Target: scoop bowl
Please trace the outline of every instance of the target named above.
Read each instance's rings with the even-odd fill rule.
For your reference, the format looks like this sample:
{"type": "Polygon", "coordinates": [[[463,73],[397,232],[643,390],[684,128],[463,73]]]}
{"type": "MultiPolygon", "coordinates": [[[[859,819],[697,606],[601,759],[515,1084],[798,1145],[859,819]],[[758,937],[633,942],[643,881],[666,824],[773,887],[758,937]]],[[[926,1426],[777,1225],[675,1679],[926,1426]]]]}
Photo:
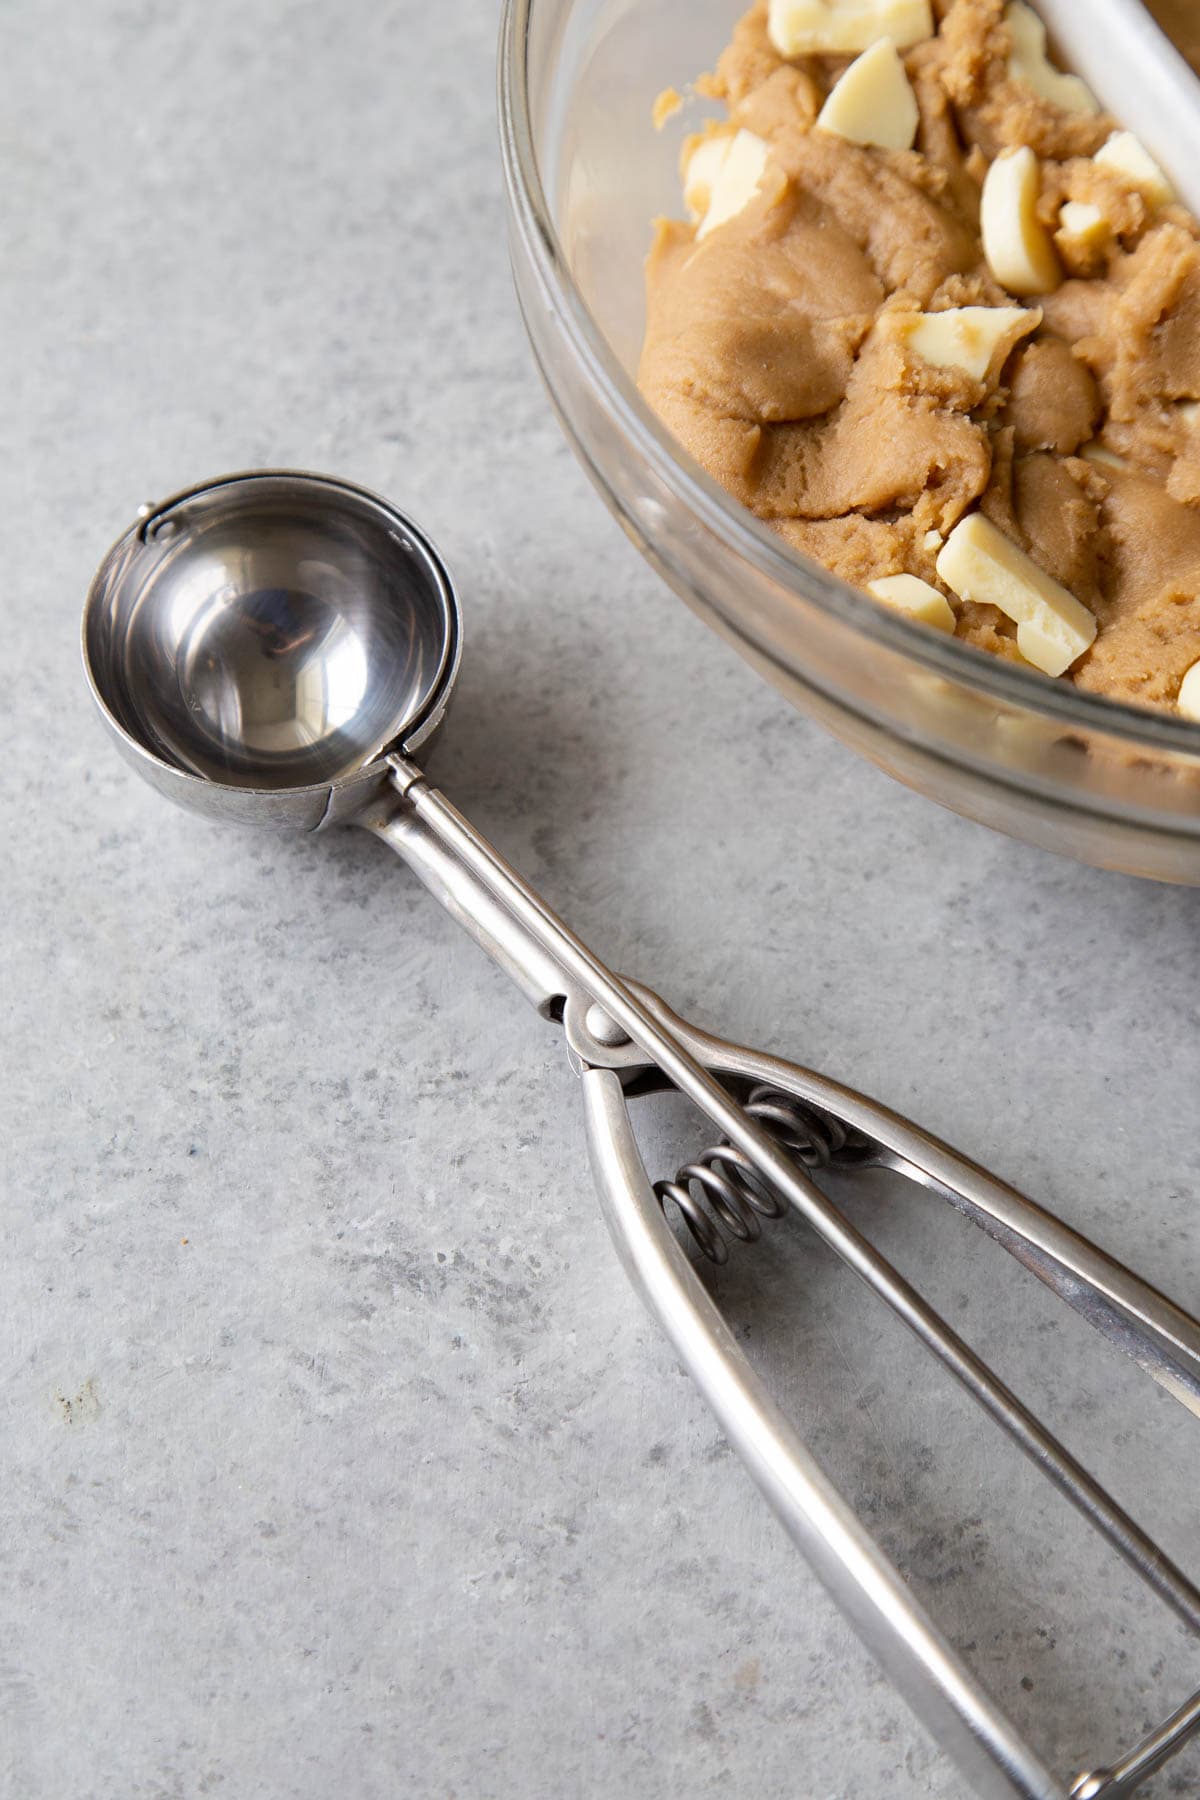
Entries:
{"type": "Polygon", "coordinates": [[[83,619],[83,661],[95,700],[120,750],[150,784],[178,803],[212,817],[311,830],[354,814],[384,777],[388,752],[413,752],[428,741],[444,716],[460,655],[461,615],[451,582],[435,549],[413,523],[378,496],[344,481],[297,471],[260,471],[223,477],[148,508],[110,550],[90,587],[83,619]]]}

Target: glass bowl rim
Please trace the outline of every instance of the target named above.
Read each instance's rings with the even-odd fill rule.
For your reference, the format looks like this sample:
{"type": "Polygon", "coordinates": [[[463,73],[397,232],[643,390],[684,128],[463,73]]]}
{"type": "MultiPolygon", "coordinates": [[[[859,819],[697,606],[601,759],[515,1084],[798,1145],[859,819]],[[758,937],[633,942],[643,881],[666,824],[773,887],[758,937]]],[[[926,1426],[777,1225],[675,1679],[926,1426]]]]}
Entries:
{"type": "MultiPolygon", "coordinates": [[[[901,654],[931,673],[1078,732],[1097,733],[1146,750],[1166,751],[1196,759],[1200,754],[1200,726],[1181,717],[1084,691],[1067,682],[1055,681],[892,613],[839,577],[785,544],[769,527],[725,492],[675,440],[646,403],[611,348],[576,284],[545,191],[535,143],[530,98],[528,58],[532,17],[539,0],[503,0],[497,92],[501,147],[510,218],[566,332],[574,357],[607,410],[659,478],[716,537],[780,589],[796,591],[798,570],[805,576],[804,593],[866,639],[901,654]]],[[[734,638],[751,642],[757,655],[787,669],[776,647],[751,634],[743,618],[711,592],[705,600],[734,638]]],[[[563,0],[540,0],[541,4],[561,6],[563,0]]]]}

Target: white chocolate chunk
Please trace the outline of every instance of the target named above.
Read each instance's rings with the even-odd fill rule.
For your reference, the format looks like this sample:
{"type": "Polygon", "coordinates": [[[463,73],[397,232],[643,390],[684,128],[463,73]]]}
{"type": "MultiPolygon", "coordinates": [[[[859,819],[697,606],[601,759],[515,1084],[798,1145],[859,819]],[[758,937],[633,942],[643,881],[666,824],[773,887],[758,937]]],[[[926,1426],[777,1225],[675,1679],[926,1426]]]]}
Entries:
{"type": "Polygon", "coordinates": [[[1063,675],[1080,652],[1073,650],[1071,643],[1061,634],[1055,635],[1043,629],[1041,625],[1030,621],[1022,621],[1017,625],[1016,640],[1018,649],[1025,662],[1047,674],[1056,677],[1063,675]]]}
{"type": "Polygon", "coordinates": [[[1039,16],[1022,0],[1014,0],[1005,9],[1004,20],[1009,29],[1012,46],[1008,66],[1009,78],[1024,82],[1035,94],[1069,112],[1081,114],[1097,114],[1100,110],[1099,103],[1080,77],[1060,72],[1048,58],[1046,28],[1039,16]]]}
{"type": "Polygon", "coordinates": [[[1082,458],[1096,465],[1122,470],[1130,468],[1130,464],[1125,458],[1096,442],[1089,442],[1079,452],[1082,458]]]}
{"type": "MultiPolygon", "coordinates": [[[[1122,131],[1113,134],[1092,160],[1094,166],[1116,176],[1140,194],[1153,211],[1175,200],[1175,191],[1161,169],[1132,134],[1122,131]]],[[[1112,239],[1114,226],[1101,204],[1071,200],[1064,203],[1060,210],[1059,226],[1055,235],[1066,256],[1090,257],[1104,250],[1112,239]]]]}
{"type": "Polygon", "coordinates": [[[711,202],[713,189],[728,156],[735,133],[728,132],[706,136],[700,139],[687,157],[683,177],[685,205],[694,221],[699,222],[707,212],[711,202]]]}
{"type": "Polygon", "coordinates": [[[1194,400],[1178,402],[1176,409],[1177,415],[1188,430],[1193,430],[1200,426],[1200,401],[1194,400]]]}
{"type": "Polygon", "coordinates": [[[1112,227],[1100,208],[1091,203],[1076,201],[1066,201],[1061,209],[1058,235],[1065,250],[1088,253],[1102,249],[1112,236],[1112,227]]]}
{"type": "Polygon", "coordinates": [[[1036,154],[1027,146],[1003,152],[989,168],[982,192],[981,225],[985,256],[994,278],[1010,291],[1023,297],[1050,292],[1059,286],[1063,273],[1051,238],[1036,214],[1040,190],[1040,169],[1036,154]]]}
{"type": "Polygon", "coordinates": [[[1178,692],[1177,703],[1179,714],[1191,720],[1200,722],[1200,662],[1196,662],[1188,669],[1183,678],[1178,692]]]}
{"type": "Polygon", "coordinates": [[[849,66],[832,89],[816,122],[817,128],[835,134],[856,143],[895,150],[912,149],[919,123],[919,107],[893,39],[881,38],[849,66]]]}
{"type": "Polygon", "coordinates": [[[993,605],[1018,624],[1018,647],[1025,658],[1050,675],[1061,675],[1093,644],[1097,631],[1096,618],[1070,592],[1048,575],[1018,546],[980,513],[969,514],[952,532],[936,564],[939,577],[966,601],[993,605]]]}
{"type": "Polygon", "coordinates": [[[734,137],[713,183],[708,207],[697,233],[697,241],[702,240],[712,231],[736,216],[749,204],[757,192],[768,163],[768,148],[766,143],[754,133],[742,128],[734,137]]]}
{"type": "Polygon", "coordinates": [[[953,634],[956,626],[956,617],[946,598],[930,584],[912,575],[903,574],[878,579],[868,584],[867,590],[874,598],[914,619],[947,633],[953,634]]]}
{"type": "Polygon", "coordinates": [[[931,528],[924,536],[923,545],[927,552],[934,553],[939,552],[945,541],[940,531],[931,528]]]}
{"type": "Polygon", "coordinates": [[[769,0],[768,33],[773,46],[785,57],[809,54],[854,54],[869,48],[880,39],[889,36],[899,50],[933,37],[934,23],[930,0],[769,0]]]}
{"type": "Polygon", "coordinates": [[[936,367],[960,369],[979,382],[987,376],[998,347],[1006,341],[1010,350],[1018,340],[1036,329],[1043,315],[1036,309],[974,306],[897,318],[896,333],[916,355],[936,367]]]}
{"type": "Polygon", "coordinates": [[[1127,131],[1118,131],[1111,136],[1093,159],[1096,164],[1115,173],[1124,179],[1139,192],[1151,207],[1158,208],[1169,204],[1176,199],[1175,189],[1161,168],[1135,136],[1127,131]]]}

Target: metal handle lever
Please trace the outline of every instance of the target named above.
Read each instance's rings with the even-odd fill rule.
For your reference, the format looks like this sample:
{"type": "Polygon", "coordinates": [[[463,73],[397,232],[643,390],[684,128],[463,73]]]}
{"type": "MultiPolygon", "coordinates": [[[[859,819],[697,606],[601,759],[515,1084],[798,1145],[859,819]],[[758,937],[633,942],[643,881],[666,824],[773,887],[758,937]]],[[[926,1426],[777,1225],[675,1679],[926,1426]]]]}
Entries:
{"type": "MultiPolygon", "coordinates": [[[[637,1153],[625,1102],[635,1092],[671,1086],[692,1100],[722,1135],[725,1172],[709,1193],[751,1196],[748,1213],[729,1205],[725,1221],[755,1236],[757,1215],[792,1208],[893,1311],[1188,1626],[1200,1633],[1200,1592],[814,1183],[770,1108],[746,1093],[758,1082],[851,1129],[838,1151],[887,1162],[952,1200],[1074,1304],[1074,1284],[1088,1296],[1092,1320],[1120,1341],[1119,1322],[1150,1371],[1190,1404],[1200,1363],[1200,1326],[1076,1234],[908,1122],[822,1077],[707,1036],[679,1019],[650,991],[614,976],[411,763],[391,757],[393,794],[369,806],[358,819],[413,865],[420,877],[547,1016],[562,1021],[573,1060],[583,1079],[592,1158],[621,1255],[778,1512],[883,1663],[986,1800],[1067,1800],[1067,1796],[908,1595],[902,1581],[764,1393],[676,1243],[637,1153]]],[[[1076,1790],[1116,1800],[1200,1727],[1198,1698],[1120,1767],[1076,1790]]]]}
{"type": "MultiPolygon", "coordinates": [[[[629,1090],[615,1070],[592,1067],[583,1073],[589,1147],[605,1215],[627,1271],[668,1334],[780,1518],[903,1692],[982,1796],[1062,1796],[1066,1793],[936,1630],[897,1573],[770,1400],[666,1222],[662,1200],[679,1198],[679,1184],[729,1152],[713,1151],[669,1183],[649,1183],[628,1112],[629,1090]]],[[[880,1162],[931,1183],[996,1238],[1026,1261],[1039,1238],[1062,1250],[1061,1263],[1047,1253],[1056,1292],[1066,1267],[1092,1270],[1135,1313],[1190,1354],[1200,1329],[1188,1315],[1060,1222],[897,1115],[807,1070],[711,1037],[678,1018],[655,995],[630,983],[639,998],[705,1066],[741,1087],[754,1083],[748,1111],[785,1120],[785,1128],[842,1148],[852,1168],[880,1162]],[[825,1129],[833,1118],[849,1129],[838,1134],[825,1129]],[[789,1100],[813,1110],[797,1116],[789,1100]],[[1028,1221],[1028,1235],[1007,1224],[1028,1221]],[[909,1166],[904,1149],[922,1158],[909,1166]]],[[[1191,1629],[1200,1632],[1200,1593],[1077,1462],[874,1250],[866,1280],[1191,1629]]],[[[1080,1777],[1069,1793],[1080,1800],[1124,1800],[1200,1730],[1199,1693],[1117,1765],[1080,1777]]],[[[824,1212],[806,1216],[830,1242],[829,1220],[854,1230],[824,1195],[824,1212]]],[[[749,1169],[759,1183],[763,1173],[741,1154],[723,1169],[728,1181],[749,1169]]],[[[704,1195],[728,1224],[727,1203],[715,1188],[704,1195]]],[[[1143,1359],[1107,1322],[1100,1327],[1121,1347],[1143,1359]]],[[[706,1238],[685,1220],[702,1249],[706,1238]]],[[[759,1203],[758,1213],[782,1212],[759,1203]]]]}
{"type": "Polygon", "coordinates": [[[984,1800],[1068,1800],[1067,1791],[1033,1754],[908,1591],[905,1584],[767,1394],[667,1224],[639,1153],[620,1078],[611,1070],[591,1069],[582,1078],[591,1165],[604,1213],[626,1273],[666,1333],[782,1523],[918,1715],[984,1800]]]}
{"type": "Polygon", "coordinates": [[[1200,1324],[1166,1296],[1065,1223],[908,1119],[827,1077],[769,1055],[724,1042],[687,1023],[648,990],[629,984],[694,1056],[721,1075],[786,1093],[838,1122],[850,1132],[849,1144],[829,1159],[834,1172],[870,1166],[888,1167],[949,1202],[1007,1251],[1195,1415],[1200,1418],[1200,1324]]]}

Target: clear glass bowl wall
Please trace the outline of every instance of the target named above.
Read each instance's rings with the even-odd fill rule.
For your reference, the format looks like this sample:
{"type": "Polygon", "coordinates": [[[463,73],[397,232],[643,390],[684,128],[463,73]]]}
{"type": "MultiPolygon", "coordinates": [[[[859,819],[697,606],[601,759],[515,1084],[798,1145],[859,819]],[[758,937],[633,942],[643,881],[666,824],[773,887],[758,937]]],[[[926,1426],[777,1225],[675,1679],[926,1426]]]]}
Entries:
{"type": "Polygon", "coordinates": [[[1119,706],[993,659],[892,615],[824,570],[797,557],[731,500],[682,453],[637,396],[635,376],[643,323],[643,264],[654,215],[679,212],[678,150],[682,134],[703,114],[694,105],[659,135],[650,124],[655,95],[712,66],[740,9],[735,0],[506,0],[501,43],[501,120],[515,280],[530,340],[564,429],[606,501],[638,546],[678,593],[801,709],[898,779],[962,813],[1021,839],[1105,867],[1200,886],[1200,728],[1171,716],[1119,706]]]}

